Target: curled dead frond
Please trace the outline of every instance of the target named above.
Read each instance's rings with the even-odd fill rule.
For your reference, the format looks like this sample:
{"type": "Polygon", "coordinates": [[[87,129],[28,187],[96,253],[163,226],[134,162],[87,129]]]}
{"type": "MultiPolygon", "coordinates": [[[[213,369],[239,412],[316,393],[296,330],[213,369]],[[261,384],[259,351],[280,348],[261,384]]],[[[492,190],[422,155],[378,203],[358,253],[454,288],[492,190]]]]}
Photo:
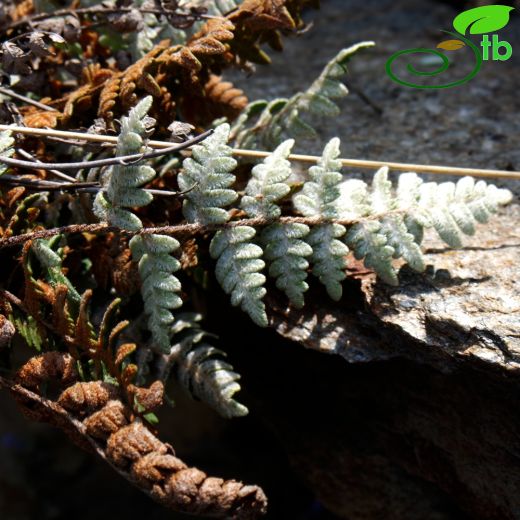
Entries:
{"type": "Polygon", "coordinates": [[[39,358],[33,358],[19,370],[17,378],[18,384],[11,387],[20,405],[42,420],[62,428],[82,446],[94,451],[115,468],[122,475],[161,504],[181,512],[231,519],[256,519],[266,511],[266,497],[259,487],[246,485],[236,481],[209,477],[202,471],[189,467],[176,457],[172,448],[153,434],[140,419],[135,417],[131,409],[126,405],[117,387],[99,382],[86,383],[80,382],[64,389],[56,401],[41,397],[38,392],[39,384],[50,377],[60,377],[60,383],[64,386],[75,379],[66,369],[72,360],[67,354],[50,353],[39,358]]]}
{"type": "Polygon", "coordinates": [[[78,375],[74,359],[69,354],[65,354],[53,351],[30,359],[27,363],[20,368],[17,374],[16,381],[23,386],[34,391],[38,391],[41,385],[46,382],[57,381],[63,386],[69,385],[77,379],[78,375]]]}

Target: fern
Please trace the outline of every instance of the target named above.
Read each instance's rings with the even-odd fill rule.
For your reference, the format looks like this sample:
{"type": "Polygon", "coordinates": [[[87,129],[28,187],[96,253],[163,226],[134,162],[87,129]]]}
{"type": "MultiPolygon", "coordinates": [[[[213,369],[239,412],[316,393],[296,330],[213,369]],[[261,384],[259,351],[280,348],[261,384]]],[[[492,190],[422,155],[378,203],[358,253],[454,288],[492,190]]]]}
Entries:
{"type": "Polygon", "coordinates": [[[215,129],[214,133],[200,144],[192,147],[192,157],[183,160],[183,170],[178,177],[179,185],[182,191],[192,190],[187,193],[183,208],[184,214],[188,222],[195,222],[207,225],[225,223],[229,218],[227,210],[223,209],[233,203],[237,198],[237,193],[232,189],[228,189],[235,183],[235,177],[231,172],[237,167],[237,162],[232,157],[232,149],[226,144],[229,136],[229,125],[223,124],[215,129]]]}
{"type": "Polygon", "coordinates": [[[240,391],[239,374],[233,371],[233,367],[222,359],[226,354],[222,351],[215,348],[207,342],[212,336],[201,329],[199,323],[203,316],[193,313],[183,313],[176,316],[176,320],[172,329],[173,339],[169,353],[161,356],[159,364],[159,371],[162,379],[165,383],[173,371],[178,382],[194,397],[203,401],[224,417],[229,418],[247,415],[248,409],[234,399],[234,395],[240,391]]]}
{"type": "MultiPolygon", "coordinates": [[[[188,39],[189,35],[187,31],[173,27],[169,22],[166,16],[159,17],[151,13],[142,13],[143,25],[142,30],[133,32],[127,35],[131,57],[134,62],[142,58],[149,52],[162,40],[169,39],[172,45],[181,44],[185,44],[188,39]]],[[[134,0],[133,4],[135,8],[146,8],[147,0],[134,0]]]]}
{"type": "Polygon", "coordinates": [[[336,203],[339,218],[350,219],[362,218],[360,222],[351,226],[344,239],[359,260],[364,258],[366,267],[374,269],[383,280],[395,286],[398,282],[396,272],[392,265],[392,259],[401,257],[407,261],[411,268],[419,272],[424,271],[424,262],[419,245],[423,236],[424,228],[434,227],[440,238],[451,247],[461,247],[463,234],[474,234],[476,222],[487,222],[489,216],[497,210],[499,205],[505,204],[511,200],[511,193],[480,181],[476,182],[470,177],[461,178],[456,184],[452,182],[436,183],[423,183],[415,173],[404,173],[399,178],[397,190],[394,195],[388,178],[388,167],[383,167],[375,174],[371,191],[361,180],[346,180],[340,187],[341,194],[336,203]],[[362,219],[380,214],[379,220],[362,219]]]}
{"type": "Polygon", "coordinates": [[[258,326],[267,326],[268,322],[264,304],[262,300],[266,293],[265,285],[265,276],[259,272],[264,268],[265,264],[261,258],[263,254],[262,248],[251,242],[257,233],[253,227],[245,226],[238,226],[217,231],[210,244],[210,254],[217,262],[215,272],[217,279],[226,293],[231,295],[231,303],[235,306],[239,305],[252,319],[258,326]]]}
{"type": "MultiPolygon", "coordinates": [[[[304,183],[302,191],[293,197],[295,208],[305,216],[320,216],[327,220],[333,220],[339,216],[335,203],[340,195],[338,186],[342,180],[342,176],[339,172],[342,163],[337,159],[340,155],[339,138],[334,138],[326,145],[322,157],[317,166],[313,166],[309,170],[310,180],[304,183]]],[[[339,224],[333,223],[319,224],[312,228],[306,239],[312,250],[310,258],[313,274],[318,277],[325,286],[330,297],[336,301],[340,301],[342,294],[341,283],[346,277],[348,247],[339,239],[345,235],[347,229],[339,224]]]]}
{"type": "MultiPolygon", "coordinates": [[[[312,254],[312,248],[302,240],[309,232],[309,227],[303,224],[295,223],[282,224],[275,223],[266,227],[260,235],[259,240],[265,251],[265,258],[270,262],[269,269],[269,275],[276,278],[276,286],[285,292],[291,301],[296,307],[301,308],[304,304],[303,293],[308,289],[308,285],[305,281],[307,276],[308,261],[304,258],[312,254]]],[[[288,140],[283,143],[269,156],[262,163],[255,166],[252,171],[251,178],[246,188],[246,195],[242,198],[241,205],[248,215],[252,217],[262,217],[266,219],[278,219],[281,214],[281,209],[277,203],[291,191],[287,182],[292,172],[290,163],[287,159],[294,144],[294,140],[288,140]]]]}
{"type": "MultiPolygon", "coordinates": [[[[420,272],[424,271],[425,266],[420,248],[415,239],[416,237],[408,231],[402,215],[389,215],[382,218],[380,232],[386,237],[388,246],[393,248],[393,257],[398,258],[402,257],[415,271],[420,272]]],[[[393,202],[392,189],[392,185],[388,178],[388,168],[383,167],[374,175],[372,202],[372,211],[376,213],[382,213],[389,212],[396,208],[393,202]]]]}
{"type": "MultiPolygon", "coordinates": [[[[192,147],[192,158],[188,158],[183,161],[183,170],[179,175],[179,186],[183,190],[196,187],[187,193],[183,208],[187,221],[205,224],[224,224],[229,218],[228,211],[222,208],[230,206],[239,196],[231,187],[236,179],[232,172],[238,163],[231,157],[232,149],[226,145],[229,135],[229,125],[223,124],[216,128],[215,132],[200,145],[192,147]]],[[[216,277],[226,293],[231,294],[232,305],[239,305],[258,325],[267,326],[267,320],[263,303],[265,276],[260,273],[265,264],[261,259],[262,249],[251,241],[257,232],[252,227],[237,227],[218,231],[211,242],[210,249],[211,256],[217,260],[216,277]]]]}
{"type": "Polygon", "coordinates": [[[149,316],[148,325],[153,337],[153,345],[162,352],[168,351],[170,344],[170,333],[169,328],[174,321],[174,317],[171,311],[182,306],[182,300],[178,294],[181,290],[181,282],[172,274],[180,269],[180,262],[170,255],[180,247],[179,242],[172,237],[161,235],[151,234],[149,235],[137,235],[131,239],[130,244],[133,259],[139,262],[139,272],[142,282],[141,292],[145,306],[145,311],[149,316]]]}
{"type": "MultiPolygon", "coordinates": [[[[142,222],[129,208],[137,206],[144,206],[150,203],[153,198],[151,194],[140,187],[155,178],[155,170],[148,165],[116,165],[109,167],[104,180],[106,181],[105,190],[100,191],[97,195],[94,202],[94,211],[99,218],[113,225],[129,231],[138,231],[142,229],[142,222]]],[[[123,117],[121,123],[121,131],[118,137],[116,155],[123,156],[142,152],[144,147],[143,137],[147,132],[147,126],[152,120],[146,116],[152,104],[152,96],[147,96],[131,110],[128,117],[123,117]]]]}
{"type": "MultiPolygon", "coordinates": [[[[382,168],[376,173],[371,187],[361,180],[342,181],[339,157],[339,139],[334,139],[325,147],[321,161],[309,170],[309,179],[293,197],[294,207],[305,216],[325,221],[309,226],[304,222],[280,222],[283,200],[290,192],[291,163],[287,160],[294,143],[293,139],[285,141],[261,163],[254,167],[239,206],[250,218],[264,221],[262,232],[249,225],[228,226],[217,231],[210,244],[210,255],[217,260],[216,277],[226,293],[231,294],[232,305],[240,305],[258,325],[266,326],[267,318],[262,300],[265,294],[264,259],[268,262],[268,274],[275,278],[277,287],[285,292],[292,304],[300,309],[304,304],[304,293],[308,289],[307,274],[310,259],[312,273],[324,284],[330,297],[337,301],[342,297],[341,282],[345,279],[349,249],[388,284],[396,285],[398,281],[393,259],[402,258],[417,272],[424,271],[424,260],[419,246],[424,228],[434,226],[447,243],[457,246],[458,228],[465,233],[473,233],[475,219],[483,221],[502,203],[507,202],[509,192],[461,178],[456,188],[453,183],[422,183],[415,174],[402,174],[395,194],[388,179],[388,168],[382,168]],[[346,227],[343,222],[355,220],[346,227]]],[[[182,181],[181,188],[186,189],[190,182],[199,182],[198,193],[185,203],[185,215],[202,223],[225,224],[229,214],[222,208],[238,197],[232,188],[231,162],[220,165],[221,158],[229,159],[229,149],[223,144],[229,130],[227,126],[217,128],[216,137],[198,152],[199,159],[185,160],[191,174],[182,181]]]]}
{"type": "MultiPolygon", "coordinates": [[[[197,21],[190,27],[182,28],[178,28],[171,25],[167,16],[157,16],[151,13],[143,13],[143,22],[144,26],[142,30],[130,33],[127,38],[131,55],[134,62],[146,55],[152,48],[163,40],[168,39],[172,45],[183,45],[204,25],[205,20],[197,21]]],[[[241,3],[234,0],[195,0],[189,4],[193,7],[203,7],[208,10],[207,14],[215,16],[223,16],[228,12],[236,8],[241,3]]],[[[135,0],[133,3],[135,8],[145,8],[148,0],[135,0]]]]}
{"type": "MultiPolygon", "coordinates": [[[[156,16],[155,14],[141,11],[142,28],[122,34],[115,27],[100,27],[98,30],[100,34],[100,40],[103,45],[107,47],[128,49],[131,58],[134,63],[145,56],[156,45],[162,40],[169,39],[173,45],[186,43],[193,31],[179,29],[172,26],[169,22],[167,16],[156,16]]],[[[134,0],[131,7],[137,10],[143,9],[144,11],[151,6],[149,0],[134,0]]],[[[103,0],[103,7],[107,9],[117,9],[119,3],[114,0],[103,0]]],[[[99,5],[99,0],[81,0],[82,7],[93,7],[99,5]]],[[[113,18],[121,15],[117,14],[113,18]]]]}
{"type": "Polygon", "coordinates": [[[397,207],[406,209],[406,203],[409,208],[407,225],[413,230],[417,227],[433,227],[443,241],[452,247],[462,247],[462,234],[471,235],[475,234],[475,222],[486,223],[491,215],[496,212],[499,206],[507,203],[511,200],[512,196],[508,190],[500,189],[481,180],[476,182],[472,177],[461,178],[457,183],[449,182],[438,184],[433,182],[425,183],[414,173],[410,173],[401,175],[398,188],[398,200],[397,207]]]}
{"type": "Polygon", "coordinates": [[[320,75],[306,91],[298,93],[289,99],[280,98],[269,102],[263,100],[254,102],[248,106],[237,120],[233,127],[232,136],[238,146],[246,148],[272,148],[279,144],[288,137],[301,138],[316,138],[317,134],[314,128],[301,116],[307,113],[318,116],[335,117],[339,115],[341,109],[334,101],[348,95],[348,89],[339,79],[347,73],[347,63],[358,51],[373,46],[374,42],[362,42],[340,51],[326,66],[320,75]]]}
{"type": "MultiPolygon", "coordinates": [[[[325,286],[330,297],[337,301],[342,297],[341,283],[346,276],[347,254],[350,250],[387,283],[395,285],[399,282],[392,260],[402,257],[415,271],[422,272],[425,266],[419,246],[425,227],[434,227],[442,239],[451,246],[461,246],[461,233],[474,234],[476,221],[483,221],[511,196],[508,192],[465,177],[457,183],[424,183],[413,173],[401,175],[395,193],[388,178],[388,168],[382,168],[376,173],[371,187],[361,180],[341,181],[338,139],[334,139],[326,146],[319,164],[309,169],[309,178],[293,199],[294,207],[305,217],[318,217],[322,222],[310,226],[306,223],[281,221],[283,200],[290,192],[291,164],[287,159],[294,144],[293,140],[284,141],[261,163],[254,167],[241,200],[234,189],[236,161],[228,144],[230,125],[222,124],[204,142],[192,148],[192,157],[184,159],[183,168],[178,177],[180,189],[188,191],[182,208],[188,222],[210,226],[222,226],[228,223],[230,216],[228,208],[237,202],[248,217],[264,220],[260,234],[253,226],[239,224],[221,227],[210,242],[210,256],[216,260],[216,278],[235,306],[240,306],[259,326],[266,326],[268,322],[263,299],[266,293],[263,270],[267,261],[269,274],[295,307],[302,308],[308,287],[307,276],[310,259],[311,271],[325,286]],[[354,219],[354,223],[345,226],[344,221],[354,219]]],[[[179,281],[171,274],[180,268],[179,262],[169,255],[180,247],[174,238],[140,234],[131,239],[131,248],[143,281],[142,291],[154,344],[159,351],[166,352],[170,350],[170,329],[174,319],[171,311],[181,305],[179,281]]],[[[139,187],[155,174],[150,167],[132,165],[112,167],[105,192],[96,197],[96,210],[117,225],[133,231],[141,229],[142,223],[127,207],[148,203],[150,195],[139,187]]],[[[117,153],[136,153],[142,149],[142,136],[149,126],[146,117],[150,99],[145,99],[124,118],[117,153]]],[[[343,58],[328,66],[311,92],[332,92],[330,80],[339,74],[343,58]]]]}
{"type": "MultiPolygon", "coordinates": [[[[139,272],[143,283],[141,290],[145,305],[145,311],[149,316],[148,325],[152,335],[153,346],[160,351],[168,351],[170,344],[170,327],[174,320],[171,310],[179,308],[183,303],[178,294],[182,288],[179,280],[172,274],[180,268],[179,261],[169,255],[179,249],[179,243],[172,237],[154,234],[135,235],[130,242],[133,259],[139,262],[139,272]]],[[[134,206],[145,206],[152,200],[152,196],[141,187],[155,177],[155,170],[148,165],[117,165],[108,170],[106,191],[100,191],[94,202],[94,209],[97,215],[111,224],[132,231],[140,231],[143,226],[139,218],[128,208],[134,206]]],[[[152,97],[148,96],[138,103],[121,122],[121,130],[118,140],[116,154],[121,156],[139,153],[143,150],[143,139],[153,121],[147,115],[152,103],[152,97]]]]}
{"type": "Polygon", "coordinates": [[[292,172],[291,165],[287,159],[294,144],[294,140],[288,140],[283,143],[260,164],[256,165],[252,170],[250,179],[246,187],[246,193],[241,201],[241,206],[250,217],[262,217],[268,219],[276,219],[280,217],[281,213],[281,208],[275,203],[283,198],[290,192],[290,188],[286,181],[290,176],[292,172]]]}

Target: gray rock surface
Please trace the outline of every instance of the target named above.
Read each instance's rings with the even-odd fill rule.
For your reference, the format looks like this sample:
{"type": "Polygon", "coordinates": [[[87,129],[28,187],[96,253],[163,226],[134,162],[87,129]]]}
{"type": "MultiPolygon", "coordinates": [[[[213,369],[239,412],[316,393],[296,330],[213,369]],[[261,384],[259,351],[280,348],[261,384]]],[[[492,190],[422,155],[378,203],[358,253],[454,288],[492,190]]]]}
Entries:
{"type": "Polygon", "coordinates": [[[276,330],[283,336],[323,352],[340,355],[351,363],[364,363],[403,357],[430,364],[444,370],[449,369],[452,363],[477,359],[483,363],[506,370],[517,371],[520,367],[520,234],[518,226],[511,224],[520,221],[520,207],[513,206],[494,218],[488,225],[480,226],[476,235],[465,240],[465,247],[457,250],[450,249],[431,237],[426,239],[425,261],[428,268],[424,274],[415,273],[405,266],[400,267],[400,287],[388,286],[358,264],[353,263],[351,277],[360,280],[360,291],[344,297],[353,300],[362,308],[352,312],[328,300],[323,294],[307,298],[308,304],[303,311],[288,310],[282,300],[269,301],[275,313],[276,330]],[[390,334],[399,334],[413,342],[382,344],[373,341],[373,330],[385,331],[390,334]],[[371,329],[369,334],[361,332],[359,327],[371,329]]]}
{"type": "MultiPolygon", "coordinates": [[[[509,25],[500,32],[501,37],[513,45],[513,57],[506,62],[486,61],[475,79],[459,87],[436,90],[412,89],[395,84],[385,73],[385,64],[390,55],[400,50],[420,47],[433,48],[448,36],[440,30],[453,30],[452,21],[460,10],[434,0],[325,0],[319,12],[308,11],[308,19],[314,23],[310,30],[299,37],[285,40],[284,54],[271,53],[272,66],[259,68],[259,73],[246,81],[237,74],[233,78],[237,84],[246,87],[250,99],[288,97],[308,86],[332,57],[342,48],[364,40],[374,41],[376,46],[355,58],[350,65],[347,80],[351,86],[364,92],[383,112],[379,115],[353,92],[340,102],[343,114],[335,120],[313,121],[320,132],[321,141],[302,143],[294,149],[297,153],[319,153],[329,137],[338,136],[342,139],[342,155],[346,157],[455,166],[520,170],[519,121],[520,103],[517,88],[520,77],[520,13],[513,14],[509,25]]],[[[472,57],[467,49],[449,54],[455,65],[441,77],[450,80],[464,76],[472,57]]],[[[366,174],[366,170],[346,170],[347,175],[366,174]]],[[[508,185],[520,194],[518,181],[508,185]]],[[[422,63],[415,61],[415,65],[420,68],[422,63]]]]}

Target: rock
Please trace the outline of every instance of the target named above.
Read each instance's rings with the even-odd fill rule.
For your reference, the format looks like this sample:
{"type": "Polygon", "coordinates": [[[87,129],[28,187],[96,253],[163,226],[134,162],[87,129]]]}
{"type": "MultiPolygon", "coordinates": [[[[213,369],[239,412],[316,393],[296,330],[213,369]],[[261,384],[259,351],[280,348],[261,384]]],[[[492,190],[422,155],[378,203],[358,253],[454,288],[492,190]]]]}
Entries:
{"type": "Polygon", "coordinates": [[[294,409],[293,401],[275,405],[270,419],[285,440],[293,464],[327,507],[342,518],[360,520],[456,519],[465,511],[474,519],[520,519],[520,474],[517,467],[520,455],[520,415],[515,404],[520,392],[519,366],[520,356],[520,211],[516,206],[481,230],[459,251],[433,245],[427,249],[428,272],[421,276],[404,267],[400,270],[401,286],[395,289],[377,281],[372,274],[358,272],[358,285],[352,284],[348,301],[338,307],[315,289],[304,312],[287,310],[281,300],[269,300],[278,334],[315,350],[343,358],[349,363],[331,373],[325,361],[303,368],[312,390],[304,390],[298,399],[319,405],[313,408],[312,421],[297,414],[277,414],[278,405],[286,411],[294,409]]]}

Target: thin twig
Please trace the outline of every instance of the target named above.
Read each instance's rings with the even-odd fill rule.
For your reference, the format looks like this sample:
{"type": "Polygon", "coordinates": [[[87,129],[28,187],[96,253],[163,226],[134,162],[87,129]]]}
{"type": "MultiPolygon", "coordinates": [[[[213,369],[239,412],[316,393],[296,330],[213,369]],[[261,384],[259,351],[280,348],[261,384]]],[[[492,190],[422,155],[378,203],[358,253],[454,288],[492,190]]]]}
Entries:
{"type": "MultiPolygon", "coordinates": [[[[81,141],[79,140],[74,140],[57,137],[51,136],[46,136],[46,139],[55,142],[71,145],[75,146],[82,147],[90,143],[86,140],[81,141]]],[[[100,147],[107,148],[111,148],[117,146],[117,143],[100,143],[100,147]]]]}
{"type": "MultiPolygon", "coordinates": [[[[488,177],[520,180],[520,172],[516,171],[470,168],[393,162],[342,158],[340,160],[345,167],[353,167],[365,169],[377,169],[383,166],[387,166],[392,169],[400,171],[413,171],[419,173],[427,173],[460,176],[488,177]]],[[[0,125],[0,130],[6,130],[33,135],[58,137],[74,139],[82,139],[87,141],[117,143],[117,137],[113,136],[45,129],[22,127],[11,125],[0,125]]],[[[262,159],[270,155],[270,152],[242,149],[233,149],[233,155],[257,159],[262,159]]],[[[322,157],[310,155],[291,154],[288,158],[293,161],[308,163],[317,163],[322,157]]],[[[150,140],[146,144],[151,148],[163,149],[171,146],[171,142],[150,140]]]]}
{"type": "MultiPolygon", "coordinates": [[[[14,186],[23,186],[33,190],[42,191],[74,191],[86,193],[96,193],[103,188],[98,182],[78,182],[66,183],[36,179],[28,179],[6,174],[0,177],[0,184],[4,183],[14,186]]],[[[144,189],[144,191],[157,196],[166,196],[171,197],[184,195],[193,189],[193,187],[185,191],[181,192],[153,189],[144,189]]]]}
{"type": "Polygon", "coordinates": [[[121,14],[128,13],[136,9],[144,14],[153,14],[163,16],[173,15],[186,18],[194,22],[199,19],[214,18],[213,16],[206,15],[202,13],[198,14],[193,12],[168,11],[160,9],[141,9],[133,7],[105,8],[107,7],[91,6],[93,7],[78,8],[74,9],[70,8],[58,10],[51,13],[41,13],[26,17],[16,21],[3,28],[3,30],[16,28],[23,25],[30,24],[51,18],[55,18],[70,15],[87,15],[96,16],[100,15],[121,14]]]}
{"type": "Polygon", "coordinates": [[[3,94],[12,98],[17,99],[25,103],[30,104],[39,108],[46,111],[54,111],[56,110],[40,102],[34,100],[30,98],[0,86],[0,94],[3,94]]]}
{"type": "Polygon", "coordinates": [[[100,188],[99,184],[95,182],[84,182],[64,183],[44,180],[42,179],[32,179],[22,178],[18,176],[10,175],[5,174],[5,175],[0,176],[0,183],[6,183],[11,185],[22,186],[35,189],[35,190],[48,191],[57,191],[80,190],[84,188],[96,187],[100,188]]]}
{"type": "MultiPolygon", "coordinates": [[[[76,182],[76,179],[56,169],[51,169],[49,172],[60,178],[61,178],[70,182],[76,182]]],[[[16,151],[18,155],[20,155],[33,162],[36,164],[42,163],[36,158],[26,151],[22,149],[17,149],[16,151]]]]}
{"type": "Polygon", "coordinates": [[[213,130],[209,130],[201,134],[182,143],[173,145],[170,142],[170,147],[145,153],[141,153],[124,156],[120,156],[92,161],[86,161],[67,163],[46,163],[39,161],[36,163],[32,161],[26,161],[3,156],[0,155],[0,162],[17,167],[35,169],[48,170],[63,169],[74,170],[86,168],[94,168],[118,164],[128,165],[130,163],[134,164],[143,160],[149,159],[176,152],[185,149],[198,143],[213,133],[213,130]]]}
{"type": "Polygon", "coordinates": [[[129,236],[151,234],[174,235],[189,235],[202,234],[224,228],[229,228],[242,226],[261,227],[277,222],[286,224],[295,223],[313,226],[325,223],[332,222],[346,226],[362,222],[379,219],[385,216],[404,213],[405,209],[386,212],[357,219],[337,219],[330,221],[321,217],[298,217],[288,216],[273,220],[261,217],[244,219],[213,225],[205,225],[197,223],[145,228],[135,232],[125,230],[115,226],[110,226],[106,223],[88,224],[76,224],[49,229],[45,229],[11,237],[0,239],[0,249],[20,245],[30,240],[46,238],[62,234],[112,232],[118,232],[129,236]]]}

